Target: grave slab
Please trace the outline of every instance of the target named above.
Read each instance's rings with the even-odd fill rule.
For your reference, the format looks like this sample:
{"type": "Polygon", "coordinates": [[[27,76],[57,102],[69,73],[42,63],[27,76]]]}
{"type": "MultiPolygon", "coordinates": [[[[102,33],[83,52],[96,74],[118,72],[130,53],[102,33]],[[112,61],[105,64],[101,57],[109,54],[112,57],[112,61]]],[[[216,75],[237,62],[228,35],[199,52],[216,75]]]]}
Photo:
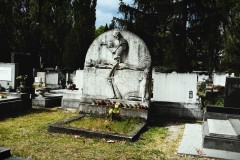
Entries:
{"type": "MultiPolygon", "coordinates": [[[[224,134],[214,134],[210,135],[210,133],[208,124],[210,124],[206,121],[204,121],[203,126],[203,146],[204,148],[215,149],[229,151],[236,152],[240,153],[240,147],[239,149],[240,143],[240,139],[236,136],[224,134]]],[[[225,130],[227,130],[227,128],[222,129],[225,130]]],[[[235,130],[234,131],[235,133],[235,130]]]]}
{"type": "Polygon", "coordinates": [[[181,154],[198,156],[203,157],[208,157],[225,159],[229,159],[238,160],[240,156],[240,153],[228,151],[219,150],[213,149],[203,148],[203,142],[202,133],[203,135],[202,126],[203,128],[202,124],[186,124],[185,127],[184,133],[178,149],[178,153],[181,154]]]}
{"type": "Polygon", "coordinates": [[[229,120],[223,120],[211,119],[207,119],[207,121],[209,129],[209,135],[212,136],[216,136],[224,138],[229,138],[238,136],[237,135],[234,129],[229,120]]]}
{"type": "Polygon", "coordinates": [[[235,131],[238,137],[239,139],[240,137],[240,120],[238,119],[229,119],[229,120],[235,131]]]}
{"type": "Polygon", "coordinates": [[[42,97],[36,97],[36,98],[32,100],[32,104],[33,106],[48,107],[54,107],[61,106],[62,96],[63,95],[55,94],[47,94],[46,96],[42,97]]]}

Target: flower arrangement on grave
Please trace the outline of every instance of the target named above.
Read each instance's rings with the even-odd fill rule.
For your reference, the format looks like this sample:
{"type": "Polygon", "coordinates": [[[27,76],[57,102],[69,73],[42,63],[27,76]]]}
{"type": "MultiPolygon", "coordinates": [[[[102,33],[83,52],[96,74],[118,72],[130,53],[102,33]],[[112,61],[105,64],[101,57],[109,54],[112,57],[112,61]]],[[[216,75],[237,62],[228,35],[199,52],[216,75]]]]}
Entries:
{"type": "Polygon", "coordinates": [[[0,93],[1,100],[2,99],[7,98],[7,95],[5,94],[0,93]]]}
{"type": "Polygon", "coordinates": [[[120,114],[120,109],[121,111],[120,107],[121,109],[121,104],[117,102],[116,102],[109,104],[109,110],[108,117],[110,118],[110,122],[111,121],[115,119],[119,118],[120,114]]]}
{"type": "Polygon", "coordinates": [[[17,89],[18,91],[23,92],[25,88],[25,84],[28,77],[27,75],[20,75],[16,77],[16,80],[19,81],[20,84],[18,88],[17,89]]]}
{"type": "Polygon", "coordinates": [[[28,77],[27,75],[20,75],[16,77],[16,81],[17,80],[20,82],[26,82],[26,81],[28,77]]]}

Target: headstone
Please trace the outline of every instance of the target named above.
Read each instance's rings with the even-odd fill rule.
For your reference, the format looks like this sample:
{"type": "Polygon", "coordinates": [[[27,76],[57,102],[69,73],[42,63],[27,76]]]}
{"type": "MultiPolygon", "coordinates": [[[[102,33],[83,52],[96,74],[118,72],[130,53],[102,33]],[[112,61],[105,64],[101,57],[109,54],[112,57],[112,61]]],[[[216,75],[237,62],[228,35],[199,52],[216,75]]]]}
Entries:
{"type": "Polygon", "coordinates": [[[18,64],[12,63],[0,63],[0,83],[2,87],[6,88],[10,86],[14,89],[16,89],[17,85],[16,87],[16,76],[18,76],[18,64]]]}
{"type": "Polygon", "coordinates": [[[153,72],[153,100],[155,101],[166,102],[187,103],[191,103],[193,104],[198,102],[197,89],[197,74],[195,73],[190,74],[188,73],[165,73],[153,72]]]}
{"type": "Polygon", "coordinates": [[[240,108],[240,78],[226,78],[225,92],[224,107],[240,108]]]}
{"type": "Polygon", "coordinates": [[[230,122],[235,131],[238,136],[239,139],[240,137],[240,120],[238,119],[229,119],[230,122]]]}
{"type": "Polygon", "coordinates": [[[54,85],[58,85],[59,81],[58,73],[50,72],[48,73],[46,73],[46,84],[54,85]]]}
{"type": "Polygon", "coordinates": [[[132,33],[127,31],[112,30],[102,34],[93,42],[88,50],[85,61],[84,73],[83,82],[83,95],[94,98],[103,98],[126,99],[137,98],[143,101],[149,98],[149,93],[150,85],[149,81],[150,77],[149,73],[151,64],[151,59],[149,51],[145,43],[139,37],[132,33]]]}
{"type": "Polygon", "coordinates": [[[43,87],[44,86],[46,85],[46,72],[37,72],[37,77],[40,78],[40,84],[41,82],[43,87]]]}

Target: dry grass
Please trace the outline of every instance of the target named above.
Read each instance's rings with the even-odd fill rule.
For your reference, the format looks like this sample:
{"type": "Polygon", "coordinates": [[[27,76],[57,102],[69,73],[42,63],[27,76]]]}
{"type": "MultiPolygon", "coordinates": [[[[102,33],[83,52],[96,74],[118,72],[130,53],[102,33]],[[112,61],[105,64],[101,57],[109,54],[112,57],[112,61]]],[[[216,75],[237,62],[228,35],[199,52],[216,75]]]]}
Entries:
{"type": "Polygon", "coordinates": [[[68,112],[54,108],[52,109],[34,109],[28,114],[13,118],[10,118],[0,121],[0,147],[5,147],[11,149],[12,154],[26,158],[29,157],[33,159],[46,160],[60,160],[67,159],[71,160],[92,159],[97,159],[101,160],[106,159],[116,160],[140,159],[187,159],[176,154],[180,138],[183,132],[184,124],[173,124],[176,126],[172,128],[170,126],[165,124],[160,126],[152,125],[149,127],[147,131],[142,134],[139,140],[135,142],[115,141],[115,143],[108,143],[106,139],[94,138],[87,138],[79,136],[53,133],[49,133],[47,130],[47,126],[53,123],[76,115],[76,113],[68,112]]]}

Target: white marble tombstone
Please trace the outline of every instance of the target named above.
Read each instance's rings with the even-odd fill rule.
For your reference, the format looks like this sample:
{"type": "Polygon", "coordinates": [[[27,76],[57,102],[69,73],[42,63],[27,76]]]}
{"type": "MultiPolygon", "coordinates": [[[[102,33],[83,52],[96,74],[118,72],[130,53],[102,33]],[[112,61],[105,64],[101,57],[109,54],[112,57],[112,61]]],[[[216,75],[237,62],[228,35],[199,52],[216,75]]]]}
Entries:
{"type": "Polygon", "coordinates": [[[16,76],[18,76],[18,73],[19,65],[14,63],[0,63],[0,82],[1,86],[5,88],[8,87],[8,83],[13,89],[16,89],[17,85],[16,87],[16,76]]]}
{"type": "Polygon", "coordinates": [[[149,74],[151,63],[151,57],[148,49],[145,43],[139,37],[132,33],[127,31],[122,30],[120,31],[116,30],[112,30],[104,33],[95,39],[88,50],[86,57],[83,78],[83,95],[87,97],[98,98],[112,98],[121,99],[138,98],[144,100],[149,98],[149,91],[150,87],[149,82],[149,74]]]}

